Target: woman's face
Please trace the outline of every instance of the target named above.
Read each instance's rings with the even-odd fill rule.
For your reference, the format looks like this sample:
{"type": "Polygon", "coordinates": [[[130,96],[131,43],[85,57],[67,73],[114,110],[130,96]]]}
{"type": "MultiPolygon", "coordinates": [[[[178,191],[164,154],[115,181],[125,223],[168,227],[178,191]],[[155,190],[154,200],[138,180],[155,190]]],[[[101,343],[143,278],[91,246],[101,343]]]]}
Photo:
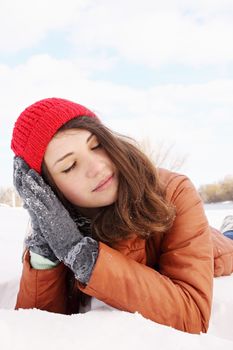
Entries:
{"type": "Polygon", "coordinates": [[[118,171],[106,152],[102,147],[96,136],[87,130],[81,129],[70,129],[58,133],[49,143],[45,153],[44,160],[47,167],[57,186],[67,199],[73,204],[79,207],[83,214],[93,213],[97,212],[92,208],[99,208],[103,206],[109,205],[115,202],[117,198],[118,182],[118,171]]]}

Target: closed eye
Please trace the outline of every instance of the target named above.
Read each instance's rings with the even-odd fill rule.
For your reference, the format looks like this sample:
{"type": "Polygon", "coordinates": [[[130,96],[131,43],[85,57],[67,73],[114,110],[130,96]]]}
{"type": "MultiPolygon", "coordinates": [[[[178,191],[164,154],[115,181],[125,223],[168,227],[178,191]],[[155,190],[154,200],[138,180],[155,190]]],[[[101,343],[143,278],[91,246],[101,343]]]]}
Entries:
{"type": "Polygon", "coordinates": [[[101,147],[102,145],[100,143],[95,146],[90,149],[93,150],[94,150],[101,147]]]}
{"type": "Polygon", "coordinates": [[[67,173],[74,169],[76,166],[76,160],[70,167],[62,171],[62,173],[67,173]]]}

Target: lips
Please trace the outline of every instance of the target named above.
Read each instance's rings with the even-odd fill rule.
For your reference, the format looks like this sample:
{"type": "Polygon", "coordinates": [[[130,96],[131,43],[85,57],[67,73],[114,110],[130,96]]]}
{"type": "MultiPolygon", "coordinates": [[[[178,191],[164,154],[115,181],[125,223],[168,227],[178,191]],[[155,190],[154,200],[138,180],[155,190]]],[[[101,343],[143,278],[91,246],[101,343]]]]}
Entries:
{"type": "Polygon", "coordinates": [[[103,180],[99,182],[99,183],[93,191],[96,191],[100,189],[106,184],[107,184],[109,180],[113,177],[113,174],[110,175],[103,180]]]}

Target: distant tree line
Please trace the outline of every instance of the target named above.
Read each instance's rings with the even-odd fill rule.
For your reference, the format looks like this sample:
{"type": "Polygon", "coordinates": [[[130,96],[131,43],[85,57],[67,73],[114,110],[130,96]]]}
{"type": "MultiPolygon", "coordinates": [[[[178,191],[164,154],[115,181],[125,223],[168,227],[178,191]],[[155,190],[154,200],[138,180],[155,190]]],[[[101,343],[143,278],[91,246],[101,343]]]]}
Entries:
{"type": "Polygon", "coordinates": [[[144,139],[140,142],[139,146],[141,150],[147,154],[147,155],[152,161],[156,167],[162,167],[172,171],[179,171],[183,167],[186,162],[187,158],[187,154],[182,154],[184,155],[177,154],[177,152],[175,149],[175,145],[174,143],[170,144],[167,144],[164,142],[157,143],[156,146],[153,146],[148,138],[144,139]]]}
{"type": "Polygon", "coordinates": [[[6,188],[0,188],[0,204],[3,204],[14,207],[22,206],[22,201],[18,194],[13,187],[8,187],[6,188]]]}
{"type": "Polygon", "coordinates": [[[226,176],[223,180],[216,183],[203,185],[199,187],[199,192],[202,198],[205,203],[210,203],[226,201],[233,201],[233,176],[226,176]]]}

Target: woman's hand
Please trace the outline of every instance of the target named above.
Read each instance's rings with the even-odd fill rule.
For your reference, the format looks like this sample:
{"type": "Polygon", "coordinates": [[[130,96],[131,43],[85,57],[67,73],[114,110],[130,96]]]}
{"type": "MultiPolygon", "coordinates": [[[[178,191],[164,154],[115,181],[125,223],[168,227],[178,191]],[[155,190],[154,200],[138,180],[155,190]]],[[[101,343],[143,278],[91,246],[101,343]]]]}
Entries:
{"type": "MultiPolygon", "coordinates": [[[[36,214],[31,210],[24,201],[24,208],[27,209],[30,217],[30,224],[31,228],[29,234],[24,241],[26,248],[33,252],[42,256],[54,262],[58,260],[54,253],[43,236],[40,229],[36,214]]],[[[14,157],[14,171],[13,178],[15,187],[22,199],[24,199],[24,190],[22,182],[23,179],[29,171],[30,169],[26,162],[20,157],[14,157]]]]}
{"type": "Polygon", "coordinates": [[[21,159],[18,163],[22,164],[21,169],[23,169],[21,179],[16,178],[17,187],[16,187],[26,206],[30,210],[33,221],[37,221],[41,230],[43,236],[49,244],[52,249],[55,253],[59,260],[65,259],[64,258],[71,247],[80,241],[83,237],[67,211],[49,186],[45,183],[43,179],[35,170],[31,169],[25,171],[26,167],[25,162],[21,159]]]}
{"type": "Polygon", "coordinates": [[[33,169],[27,169],[26,163],[20,158],[16,156],[15,160],[14,183],[27,208],[33,220],[38,223],[42,236],[46,241],[58,259],[63,262],[72,269],[76,277],[80,282],[87,283],[90,277],[94,265],[98,255],[98,243],[90,237],[83,237],[76,225],[65,208],[49,186],[44,181],[42,177],[33,169]],[[21,175],[20,179],[17,177],[21,175]]]}

